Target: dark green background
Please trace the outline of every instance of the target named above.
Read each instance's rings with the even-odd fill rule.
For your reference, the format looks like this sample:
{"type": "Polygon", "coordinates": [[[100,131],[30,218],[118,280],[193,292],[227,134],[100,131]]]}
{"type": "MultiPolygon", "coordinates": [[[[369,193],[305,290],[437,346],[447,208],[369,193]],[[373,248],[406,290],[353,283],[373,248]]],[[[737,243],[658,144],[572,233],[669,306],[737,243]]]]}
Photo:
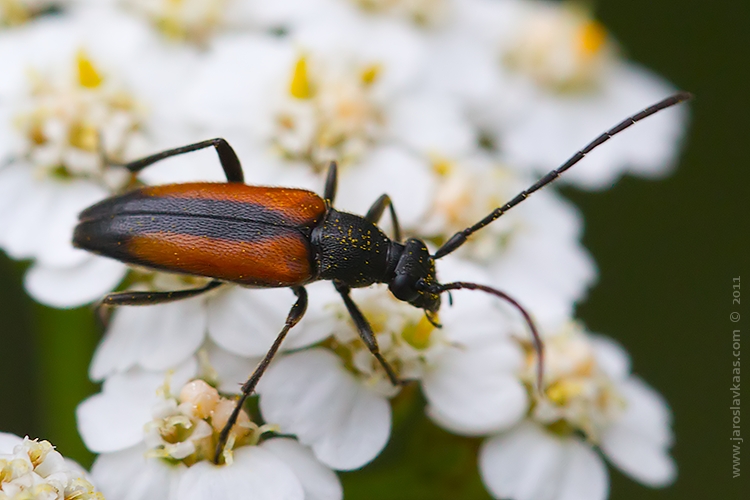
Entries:
{"type": "MultiPolygon", "coordinates": [[[[597,2],[596,13],[633,58],[698,96],[692,105],[693,119],[684,156],[675,176],[656,182],[627,178],[603,193],[564,191],[585,212],[586,230],[584,241],[598,263],[601,277],[586,302],[579,307],[579,315],[591,329],[617,338],[632,354],[634,370],[665,395],[674,412],[676,439],[674,456],[679,466],[679,479],[664,491],[647,489],[612,471],[612,499],[739,498],[740,481],[731,479],[730,428],[731,330],[730,311],[742,313],[740,328],[747,332],[750,308],[731,306],[732,277],[743,276],[746,305],[750,299],[750,275],[747,263],[750,166],[747,158],[750,75],[750,18],[747,0],[708,2],[697,0],[632,0],[597,2]]],[[[97,336],[89,311],[52,311],[32,303],[21,289],[22,265],[0,258],[0,430],[45,437],[55,443],[63,453],[87,463],[91,460],[75,434],[73,407],[96,388],[86,381],[86,371],[97,336]]],[[[389,448],[366,472],[343,474],[348,498],[391,499],[488,498],[478,483],[473,456],[478,443],[447,435],[406,407],[397,407],[396,429],[389,448]]],[[[744,453],[745,470],[750,474],[750,454],[744,453]]],[[[750,368],[750,344],[745,362],[750,368]]]]}

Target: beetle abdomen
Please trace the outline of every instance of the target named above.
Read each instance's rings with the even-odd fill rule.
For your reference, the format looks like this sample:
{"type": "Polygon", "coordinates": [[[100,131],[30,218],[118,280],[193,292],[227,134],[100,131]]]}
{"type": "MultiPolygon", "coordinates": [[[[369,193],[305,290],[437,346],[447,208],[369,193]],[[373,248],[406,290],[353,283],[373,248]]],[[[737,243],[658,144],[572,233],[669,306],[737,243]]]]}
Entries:
{"type": "Polygon", "coordinates": [[[83,212],[74,235],[74,244],[82,248],[129,263],[166,271],[210,277],[249,286],[282,287],[302,284],[310,280],[315,273],[309,238],[312,228],[323,218],[325,207],[323,200],[312,192],[297,189],[261,187],[236,184],[191,183],[144,188],[102,201],[83,212]]]}

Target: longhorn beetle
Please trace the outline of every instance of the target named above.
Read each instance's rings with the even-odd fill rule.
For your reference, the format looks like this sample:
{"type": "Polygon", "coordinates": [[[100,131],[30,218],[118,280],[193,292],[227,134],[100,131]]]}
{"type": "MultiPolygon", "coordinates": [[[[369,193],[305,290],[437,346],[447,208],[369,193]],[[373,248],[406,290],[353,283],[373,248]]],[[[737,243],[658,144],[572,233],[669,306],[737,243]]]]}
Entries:
{"type": "Polygon", "coordinates": [[[538,379],[540,387],[543,367],[541,340],[528,312],[510,296],[489,286],[466,282],[438,283],[434,262],[457,250],[472,234],[488,225],[580,161],[589,152],[633,124],[657,112],[691,98],[689,93],[679,92],[645,109],[606,131],[564,163],[475,224],[453,235],[431,256],[425,243],[413,237],[402,243],[400,226],[390,197],[383,193],[363,217],[333,209],[337,183],[336,163],[330,163],[323,198],[307,190],[246,185],[238,157],[226,140],[217,138],[165,151],[124,165],[133,174],[162,159],[214,146],[228,183],[189,183],[144,187],[101,201],[82,212],[72,240],[75,246],[131,264],[165,271],[212,278],[206,286],[188,290],[156,292],[124,292],[108,294],[102,301],[104,306],[157,304],[194,297],[229,283],[258,288],[291,287],[297,299],[272,346],[244,385],[238,403],[220,435],[214,460],[217,464],[231,430],[247,397],[251,395],[289,330],[301,320],[308,306],[305,285],[320,280],[332,280],[364,342],[394,385],[403,383],[381,354],[369,322],[351,298],[350,289],[385,282],[395,297],[425,311],[427,319],[438,327],[436,317],[444,291],[464,289],[484,291],[508,302],[520,312],[530,328],[538,356],[538,379]],[[376,225],[387,208],[392,219],[394,239],[390,239],[376,225]]]}

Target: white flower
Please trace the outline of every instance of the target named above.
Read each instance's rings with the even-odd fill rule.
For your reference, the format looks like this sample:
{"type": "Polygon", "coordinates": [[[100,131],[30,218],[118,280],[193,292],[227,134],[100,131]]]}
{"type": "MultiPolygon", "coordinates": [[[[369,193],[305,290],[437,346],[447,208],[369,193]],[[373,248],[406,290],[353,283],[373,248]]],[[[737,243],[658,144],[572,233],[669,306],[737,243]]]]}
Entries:
{"type": "Polygon", "coordinates": [[[243,411],[230,434],[228,445],[218,465],[212,463],[218,436],[235,405],[235,401],[221,397],[217,391],[201,379],[195,379],[197,368],[192,360],[170,375],[166,384],[163,373],[134,370],[124,374],[116,374],[106,380],[102,392],[83,402],[78,409],[79,430],[88,448],[101,453],[93,466],[92,475],[110,500],[124,499],[231,498],[244,497],[256,499],[342,499],[341,487],[335,474],[316,460],[310,451],[292,439],[269,436],[276,426],[268,424],[259,426],[243,411]]]}
{"type": "Polygon", "coordinates": [[[65,458],[47,441],[32,440],[5,433],[0,433],[0,498],[10,500],[40,499],[47,500],[104,500],[102,494],[98,492],[88,479],[86,473],[77,463],[65,458]]]}
{"type": "Polygon", "coordinates": [[[12,258],[35,260],[26,277],[26,288],[36,299],[53,306],[70,307],[90,302],[115,287],[125,274],[125,265],[72,248],[72,230],[82,209],[133,182],[132,176],[122,168],[109,165],[104,158],[120,162],[143,156],[181,130],[171,96],[178,93],[172,87],[190,66],[190,57],[167,57],[138,24],[113,15],[110,11],[91,8],[58,18],[47,18],[4,35],[0,40],[0,56],[5,63],[0,93],[3,97],[0,107],[0,157],[9,162],[0,172],[0,244],[12,258]]]}
{"type": "MultiPolygon", "coordinates": [[[[96,350],[90,369],[91,379],[100,380],[116,372],[122,372],[136,366],[150,370],[165,370],[180,364],[198,351],[208,338],[224,349],[240,356],[251,357],[264,355],[281,329],[295,298],[289,289],[248,289],[232,285],[227,285],[221,288],[190,299],[152,306],[121,306],[113,312],[111,323],[103,340],[96,350]]],[[[201,287],[207,280],[160,273],[148,273],[144,277],[150,279],[146,287],[135,287],[140,290],[176,290],[201,287]]],[[[313,344],[323,339],[316,333],[293,328],[281,349],[294,349],[313,344]]]]}
{"type": "MultiPolygon", "coordinates": [[[[523,365],[523,352],[506,336],[508,322],[491,298],[484,295],[470,296],[468,292],[455,292],[453,308],[446,306],[439,317],[444,328],[438,329],[427,320],[423,311],[395,299],[382,288],[354,290],[352,296],[370,322],[383,356],[402,379],[421,383],[433,412],[451,420],[458,415],[491,429],[497,428],[496,417],[511,423],[521,417],[526,408],[526,393],[515,372],[523,365]],[[470,383],[469,376],[488,372],[499,375],[491,385],[470,383]],[[469,358],[456,359],[455,352],[466,352],[469,358]]],[[[391,412],[388,401],[402,390],[392,385],[383,369],[361,340],[339,297],[311,294],[310,315],[297,328],[322,331],[334,335],[322,347],[282,356],[271,365],[258,387],[261,410],[265,418],[278,424],[281,431],[297,435],[301,442],[310,446],[321,461],[336,469],[352,469],[361,467],[374,458],[384,447],[389,437],[391,412]]],[[[464,279],[472,279],[471,267],[454,264],[454,275],[460,273],[464,279]]]]}
{"type": "MultiPolygon", "coordinates": [[[[331,30],[328,23],[313,23],[286,37],[276,38],[255,36],[229,37],[217,42],[211,59],[198,76],[186,106],[192,110],[196,122],[203,120],[223,135],[235,137],[266,164],[322,172],[332,159],[345,169],[352,165],[371,164],[380,156],[377,167],[383,166],[385,151],[396,150],[389,160],[398,162],[396,167],[408,172],[417,168],[428,168],[431,153],[452,156],[466,153],[474,147],[476,134],[451,97],[418,85],[423,57],[423,41],[397,25],[372,25],[359,23],[331,30]]],[[[279,168],[275,181],[282,182],[284,169],[279,168]]],[[[373,200],[382,193],[372,193],[373,200]]]]}
{"type": "MultiPolygon", "coordinates": [[[[477,121],[509,164],[544,173],[558,166],[593,139],[625,118],[673,93],[673,86],[647,70],[623,59],[607,30],[584,10],[570,2],[504,0],[498,1],[476,0],[463,3],[460,26],[444,38],[434,70],[446,76],[441,83],[467,98],[477,121]]],[[[595,152],[583,163],[564,175],[563,180],[587,188],[606,188],[625,172],[647,177],[655,177],[667,174],[675,162],[686,121],[686,109],[681,107],[657,115],[637,125],[595,152]]]]}
{"type": "Polygon", "coordinates": [[[631,375],[628,356],[622,348],[607,338],[588,335],[575,324],[560,333],[545,339],[545,370],[542,397],[534,386],[536,359],[531,355],[522,377],[529,392],[530,404],[527,417],[506,431],[491,437],[481,447],[479,461],[481,475],[489,490],[498,498],[548,500],[571,498],[584,500],[605,499],[608,493],[608,477],[605,465],[596,448],[612,463],[632,478],[649,486],[658,487],[672,483],[676,474],[675,464],[668,453],[672,440],[670,411],[660,395],[635,376],[631,375]]]}
{"type": "MultiPolygon", "coordinates": [[[[582,217],[578,211],[552,190],[544,190],[475,234],[456,252],[445,258],[446,261],[458,257],[467,258],[483,266],[487,271],[492,281],[537,315],[538,319],[548,322],[571,317],[573,304],[582,298],[596,276],[594,263],[579,241],[582,230],[582,217]]],[[[436,159],[433,168],[437,174],[437,182],[426,205],[418,208],[418,213],[426,214],[406,229],[410,232],[434,243],[438,246],[457,232],[473,225],[532,184],[534,179],[520,175],[514,170],[496,162],[488,154],[478,153],[467,157],[456,159],[436,159]]]]}

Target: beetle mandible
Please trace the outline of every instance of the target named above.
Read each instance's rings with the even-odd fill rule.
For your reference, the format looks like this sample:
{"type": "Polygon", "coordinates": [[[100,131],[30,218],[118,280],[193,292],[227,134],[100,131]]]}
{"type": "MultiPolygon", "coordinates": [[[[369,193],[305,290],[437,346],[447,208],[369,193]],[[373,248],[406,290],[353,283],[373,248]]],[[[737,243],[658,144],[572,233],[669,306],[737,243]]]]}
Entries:
{"type": "Polygon", "coordinates": [[[528,312],[510,296],[494,288],[470,282],[438,283],[434,262],[458,249],[472,234],[491,223],[562,174],[611,137],[652,114],[691,98],[691,94],[681,91],[633,115],[601,135],[554,170],[473,225],[453,235],[432,256],[423,240],[411,238],[401,243],[401,231],[392,201],[386,193],[376,200],[364,217],[333,209],[337,183],[337,163],[331,162],[322,199],[313,192],[300,189],[246,185],[237,154],[224,139],[217,138],[165,151],[124,165],[133,174],[163,159],[214,146],[228,183],[187,183],[145,187],[103,200],[82,212],[72,240],[75,246],[128,263],[158,270],[212,278],[208,284],[200,288],[179,291],[110,293],[101,301],[104,306],[156,304],[194,297],[228,283],[257,288],[290,287],[298,297],[272,346],[242,388],[242,394],[219,439],[214,459],[217,464],[223,447],[243,405],[278,350],[288,331],[299,322],[308,307],[305,285],[318,280],[331,280],[339,293],[361,337],[395,386],[403,383],[380,352],[370,324],[350,296],[351,289],[384,282],[395,297],[425,311],[428,320],[435,324],[443,292],[460,289],[483,290],[508,302],[521,312],[531,331],[538,357],[538,380],[541,385],[543,351],[539,334],[528,312]],[[395,238],[391,239],[376,225],[388,208],[395,238]]]}

